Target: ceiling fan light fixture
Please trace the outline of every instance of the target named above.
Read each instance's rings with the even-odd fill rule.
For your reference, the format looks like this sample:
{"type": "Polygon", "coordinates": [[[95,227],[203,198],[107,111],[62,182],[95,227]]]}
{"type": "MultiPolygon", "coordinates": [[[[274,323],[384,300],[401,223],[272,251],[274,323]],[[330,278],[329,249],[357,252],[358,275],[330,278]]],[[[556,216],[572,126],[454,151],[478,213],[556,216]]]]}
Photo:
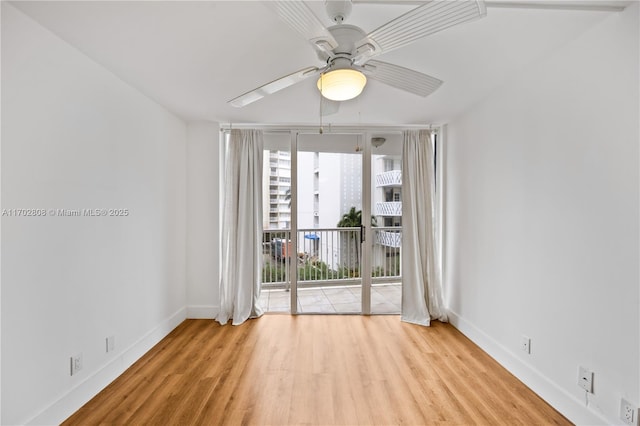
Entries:
{"type": "Polygon", "coordinates": [[[352,99],[360,95],[366,85],[367,79],[365,75],[357,70],[349,69],[338,69],[322,74],[318,80],[317,86],[323,96],[328,99],[336,101],[343,101],[352,99]]]}

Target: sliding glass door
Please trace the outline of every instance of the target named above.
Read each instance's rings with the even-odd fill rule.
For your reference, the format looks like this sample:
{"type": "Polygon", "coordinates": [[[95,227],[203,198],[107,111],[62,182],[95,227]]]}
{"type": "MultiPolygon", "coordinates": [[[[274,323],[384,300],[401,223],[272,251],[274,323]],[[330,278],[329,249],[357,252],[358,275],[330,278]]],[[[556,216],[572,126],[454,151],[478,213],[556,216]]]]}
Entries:
{"type": "Polygon", "coordinates": [[[376,219],[376,226],[372,228],[372,267],[371,314],[399,314],[401,309],[401,294],[402,290],[401,273],[402,213],[402,177],[401,160],[402,146],[400,134],[379,134],[371,137],[371,180],[372,184],[371,209],[372,213],[376,219]]]}
{"type": "Polygon", "coordinates": [[[364,132],[323,134],[295,132],[272,132],[265,135],[263,186],[263,280],[261,302],[267,312],[342,314],[396,314],[400,313],[401,285],[400,257],[402,234],[402,204],[400,158],[401,152],[401,133],[373,134],[364,132]]]}
{"type": "Polygon", "coordinates": [[[296,141],[296,217],[297,237],[296,296],[298,313],[364,313],[363,300],[363,278],[367,278],[367,264],[362,242],[366,236],[363,207],[363,137],[359,134],[298,134],[296,141]]]}
{"type": "Polygon", "coordinates": [[[294,261],[291,231],[292,166],[291,155],[291,140],[289,132],[265,132],[264,139],[263,168],[263,233],[262,244],[263,248],[261,302],[263,309],[268,312],[291,312],[290,281],[290,265],[294,261]]]}

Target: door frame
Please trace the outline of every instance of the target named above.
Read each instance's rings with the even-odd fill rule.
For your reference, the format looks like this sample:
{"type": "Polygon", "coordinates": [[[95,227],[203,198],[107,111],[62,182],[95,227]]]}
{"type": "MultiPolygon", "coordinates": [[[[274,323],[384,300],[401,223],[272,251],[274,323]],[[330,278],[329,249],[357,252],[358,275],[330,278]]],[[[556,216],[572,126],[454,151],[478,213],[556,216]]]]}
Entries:
{"type": "MultiPolygon", "coordinates": [[[[372,249],[371,240],[373,236],[370,219],[371,215],[371,152],[370,133],[366,131],[355,131],[343,133],[348,134],[353,134],[357,136],[362,147],[361,156],[362,184],[362,214],[364,238],[361,237],[360,250],[362,256],[360,265],[361,305],[360,315],[371,315],[371,279],[372,249]]],[[[291,210],[290,231],[293,253],[298,253],[298,207],[297,203],[298,193],[298,140],[300,135],[313,134],[309,132],[302,132],[291,129],[290,133],[291,171],[291,210]]],[[[290,297],[290,314],[295,315],[299,314],[298,309],[298,300],[297,261],[292,261],[289,265],[290,297]]]]}

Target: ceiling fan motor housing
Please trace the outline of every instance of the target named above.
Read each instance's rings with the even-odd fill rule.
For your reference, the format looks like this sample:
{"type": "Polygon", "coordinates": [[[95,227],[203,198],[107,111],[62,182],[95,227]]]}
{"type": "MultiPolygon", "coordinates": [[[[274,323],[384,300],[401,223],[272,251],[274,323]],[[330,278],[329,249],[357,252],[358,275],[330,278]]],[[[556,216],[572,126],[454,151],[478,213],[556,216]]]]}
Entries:
{"type": "MultiPolygon", "coordinates": [[[[334,57],[341,57],[350,58],[351,63],[355,52],[355,43],[367,36],[364,31],[358,27],[351,25],[343,24],[341,25],[337,25],[327,28],[338,44],[338,46],[332,50],[334,57]]],[[[318,56],[322,61],[331,62],[330,55],[322,51],[318,51],[318,56]]]]}

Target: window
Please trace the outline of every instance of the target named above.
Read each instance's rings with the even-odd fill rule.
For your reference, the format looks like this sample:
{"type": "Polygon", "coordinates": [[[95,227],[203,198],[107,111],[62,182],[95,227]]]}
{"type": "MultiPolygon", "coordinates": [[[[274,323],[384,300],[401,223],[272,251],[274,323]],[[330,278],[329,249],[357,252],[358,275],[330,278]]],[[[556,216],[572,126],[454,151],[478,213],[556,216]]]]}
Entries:
{"type": "Polygon", "coordinates": [[[389,189],[385,190],[385,202],[389,202],[393,201],[393,197],[394,197],[392,189],[389,189]]]}
{"type": "Polygon", "coordinates": [[[384,171],[386,172],[394,170],[394,160],[392,159],[384,159],[384,171]]]}

